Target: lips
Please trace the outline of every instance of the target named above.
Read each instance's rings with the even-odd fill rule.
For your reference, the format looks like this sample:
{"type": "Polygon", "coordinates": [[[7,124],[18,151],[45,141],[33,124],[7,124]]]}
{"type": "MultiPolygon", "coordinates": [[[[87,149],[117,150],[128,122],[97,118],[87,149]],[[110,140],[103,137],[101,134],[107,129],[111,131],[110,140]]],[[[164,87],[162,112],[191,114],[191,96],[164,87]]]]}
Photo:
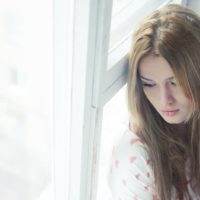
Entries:
{"type": "Polygon", "coordinates": [[[163,115],[168,116],[174,116],[178,113],[179,109],[175,109],[177,110],[163,110],[161,111],[163,115]]]}

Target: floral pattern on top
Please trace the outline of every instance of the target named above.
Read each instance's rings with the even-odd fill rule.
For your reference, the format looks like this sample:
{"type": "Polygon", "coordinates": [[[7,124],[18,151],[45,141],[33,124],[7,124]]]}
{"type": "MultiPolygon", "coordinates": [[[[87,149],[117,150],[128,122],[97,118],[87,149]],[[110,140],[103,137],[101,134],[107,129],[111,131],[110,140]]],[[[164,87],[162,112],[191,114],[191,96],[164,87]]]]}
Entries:
{"type": "MultiPolygon", "coordinates": [[[[153,172],[153,168],[150,160],[146,151],[147,147],[144,141],[135,134],[128,129],[127,129],[117,145],[113,149],[111,161],[110,170],[108,174],[108,181],[112,194],[114,200],[160,200],[156,192],[155,184],[155,180],[153,172]]],[[[190,183],[188,183],[188,189],[191,196],[193,200],[200,200],[200,197],[195,197],[195,196],[190,186],[190,183]]],[[[177,200],[174,189],[172,191],[173,195],[171,199],[173,200],[177,200]]]]}

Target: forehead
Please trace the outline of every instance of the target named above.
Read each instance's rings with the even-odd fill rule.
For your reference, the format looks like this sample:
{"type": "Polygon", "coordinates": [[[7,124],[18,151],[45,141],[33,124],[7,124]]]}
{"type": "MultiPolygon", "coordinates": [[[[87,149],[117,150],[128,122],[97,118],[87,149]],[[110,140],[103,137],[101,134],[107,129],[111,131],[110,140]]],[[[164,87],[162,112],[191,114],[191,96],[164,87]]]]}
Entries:
{"type": "Polygon", "coordinates": [[[161,56],[147,55],[147,56],[143,58],[140,62],[139,67],[139,72],[140,76],[142,76],[149,79],[154,80],[164,80],[170,77],[174,77],[174,74],[171,68],[171,67],[167,61],[161,56]]]}

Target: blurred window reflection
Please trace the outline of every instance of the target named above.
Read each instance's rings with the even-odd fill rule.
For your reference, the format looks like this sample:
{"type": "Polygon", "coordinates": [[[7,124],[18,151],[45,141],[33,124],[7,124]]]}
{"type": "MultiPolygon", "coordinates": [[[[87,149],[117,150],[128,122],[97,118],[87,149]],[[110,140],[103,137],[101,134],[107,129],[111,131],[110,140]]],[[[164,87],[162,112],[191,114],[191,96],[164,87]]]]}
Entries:
{"type": "Polygon", "coordinates": [[[52,96],[53,87],[52,74],[53,69],[52,54],[53,53],[52,44],[53,33],[52,28],[53,24],[52,15],[52,2],[47,0],[8,0],[4,1],[0,1],[0,199],[5,200],[53,200],[53,189],[51,178],[52,149],[51,132],[52,96]]]}

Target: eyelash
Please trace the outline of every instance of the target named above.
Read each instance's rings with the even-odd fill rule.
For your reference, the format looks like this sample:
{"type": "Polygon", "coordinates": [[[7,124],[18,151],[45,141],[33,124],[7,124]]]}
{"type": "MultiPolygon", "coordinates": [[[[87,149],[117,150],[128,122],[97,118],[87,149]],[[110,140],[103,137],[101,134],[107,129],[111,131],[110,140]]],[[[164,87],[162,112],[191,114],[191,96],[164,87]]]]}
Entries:
{"type": "MultiPolygon", "coordinates": [[[[143,87],[150,87],[151,88],[155,86],[157,84],[153,84],[145,83],[144,82],[142,83],[143,87]]],[[[171,82],[170,81],[171,85],[176,86],[176,83],[175,82],[171,82]]]]}
{"type": "Polygon", "coordinates": [[[172,85],[176,86],[176,83],[175,82],[171,82],[171,86],[172,85]]]}
{"type": "Polygon", "coordinates": [[[153,87],[157,84],[154,84],[142,83],[143,87],[153,87]]]}

